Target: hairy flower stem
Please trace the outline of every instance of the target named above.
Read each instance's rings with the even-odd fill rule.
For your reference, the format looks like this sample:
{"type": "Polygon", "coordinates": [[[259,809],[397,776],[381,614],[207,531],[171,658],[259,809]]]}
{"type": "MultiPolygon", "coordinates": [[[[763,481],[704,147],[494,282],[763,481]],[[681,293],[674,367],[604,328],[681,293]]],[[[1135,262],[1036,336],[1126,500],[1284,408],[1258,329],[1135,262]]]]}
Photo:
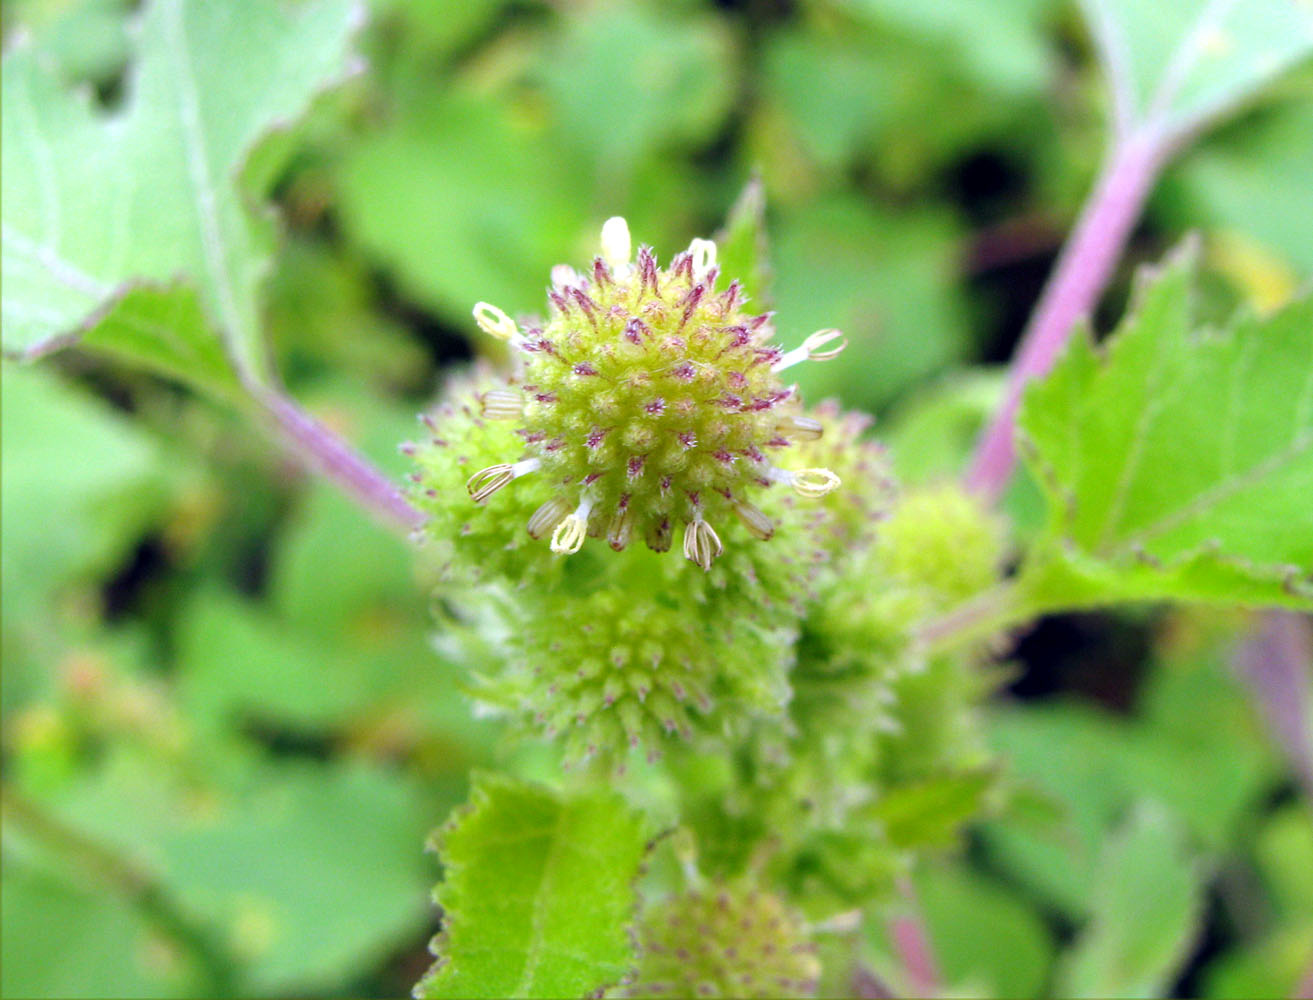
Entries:
{"type": "Polygon", "coordinates": [[[305,412],[292,400],[278,391],[263,387],[252,387],[252,393],[259,405],[273,421],[281,435],[294,446],[292,453],[305,464],[331,481],[383,523],[408,533],[420,527],[425,520],[424,515],[406,501],[400,490],[377,468],[321,423],[305,412]]]}
{"type": "Polygon", "coordinates": [[[1003,493],[1015,464],[1014,421],[1022,393],[1029,380],[1047,374],[1076,322],[1091,313],[1113,272],[1149,194],[1172,150],[1166,135],[1155,128],[1146,127],[1117,140],[1026,329],[1011,368],[1005,399],[978,444],[965,480],[967,487],[994,502],[1003,493]]]}

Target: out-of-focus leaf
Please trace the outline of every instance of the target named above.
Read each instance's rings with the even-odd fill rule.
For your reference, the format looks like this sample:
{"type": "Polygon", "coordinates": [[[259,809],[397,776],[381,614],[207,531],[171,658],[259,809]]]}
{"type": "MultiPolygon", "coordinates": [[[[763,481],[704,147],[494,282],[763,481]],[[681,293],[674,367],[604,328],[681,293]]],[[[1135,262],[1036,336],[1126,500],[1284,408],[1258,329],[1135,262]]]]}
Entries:
{"type": "Polygon", "coordinates": [[[928,866],[916,877],[916,897],[925,919],[934,954],[945,981],[959,995],[1026,997],[1039,996],[1044,985],[1055,948],[1039,914],[997,883],[973,872],[965,866],[928,866]]]}
{"type": "Polygon", "coordinates": [[[1001,373],[980,371],[966,375],[953,376],[916,394],[899,407],[880,428],[880,438],[888,443],[895,471],[900,481],[906,483],[922,483],[959,474],[969,456],[982,428],[1002,398],[1004,385],[1001,373]]]}
{"type": "Polygon", "coordinates": [[[1208,232],[1209,262],[1240,278],[1241,287],[1267,307],[1280,305],[1301,279],[1313,274],[1313,240],[1309,240],[1302,209],[1313,204],[1308,192],[1307,165],[1313,158],[1313,75],[1287,99],[1245,119],[1196,150],[1168,174],[1155,204],[1182,228],[1201,225],[1208,232]],[[1246,260],[1235,260],[1237,239],[1253,245],[1246,260]],[[1271,259],[1265,269],[1258,263],[1264,254],[1271,259]]]}
{"type": "Polygon", "coordinates": [[[350,657],[339,654],[331,645],[317,641],[312,634],[298,634],[254,605],[216,589],[201,592],[182,612],[178,654],[180,666],[179,695],[194,724],[206,731],[226,730],[249,718],[302,728],[330,727],[365,709],[371,679],[350,657]]]}
{"type": "Polygon", "coordinates": [[[7,852],[3,864],[3,970],[0,974],[0,989],[8,997],[176,997],[201,995],[205,992],[179,945],[151,926],[137,907],[98,884],[78,886],[26,862],[10,858],[7,852]]]}
{"type": "Polygon", "coordinates": [[[1293,803],[1274,815],[1264,827],[1255,845],[1258,864],[1275,905],[1283,914],[1313,922],[1313,820],[1302,803],[1293,803]]]}
{"type": "Polygon", "coordinates": [[[59,585],[106,569],[123,556],[142,531],[160,514],[166,491],[159,445],[103,404],[59,382],[47,373],[21,370],[7,361],[2,367],[3,487],[4,530],[2,538],[5,628],[25,628],[59,585]]]}
{"type": "Polygon", "coordinates": [[[784,347],[793,347],[816,329],[838,327],[850,338],[847,350],[835,361],[802,365],[790,371],[808,400],[837,394],[847,405],[876,408],[910,383],[958,358],[963,346],[967,313],[955,273],[956,231],[946,218],[934,213],[877,213],[856,198],[830,198],[782,218],[775,243],[777,324],[784,347]]]}
{"type": "Polygon", "coordinates": [[[1183,0],[1171,3],[1143,3],[1136,0],[1082,0],[1082,6],[1114,90],[1125,96],[1123,113],[1132,120],[1166,119],[1169,124],[1178,126],[1209,119],[1246,101],[1276,76],[1313,55],[1313,10],[1303,3],[1286,0],[1183,0]]]}
{"type": "Polygon", "coordinates": [[[4,350],[29,358],[72,342],[96,327],[107,308],[115,322],[95,333],[97,341],[171,373],[192,376],[188,356],[204,360],[197,381],[211,388],[214,345],[205,342],[220,337],[233,360],[258,378],[266,374],[267,358],[258,323],[256,291],[275,237],[270,219],[252,213],[245,199],[262,197],[287,143],[264,144],[259,160],[259,183],[237,183],[257,146],[272,129],[287,129],[320,90],[343,76],[353,30],[362,17],[355,0],[322,0],[290,10],[268,0],[235,6],[181,0],[158,0],[147,7],[136,40],[137,57],[124,110],[113,117],[99,113],[83,95],[70,92],[30,42],[14,46],[4,58],[3,115],[3,200],[4,350]],[[196,283],[203,309],[190,302],[119,302],[136,286],[162,287],[180,278],[196,283]]]}
{"type": "Polygon", "coordinates": [[[1201,928],[1202,882],[1198,864],[1184,846],[1182,834],[1165,809],[1145,804],[1139,806],[1106,844],[1100,856],[1090,919],[1060,966],[1056,994],[1070,997],[1164,996],[1201,928]]]}
{"type": "Polygon", "coordinates": [[[110,83],[126,61],[129,49],[127,22],[131,0],[83,0],[77,3],[19,0],[5,5],[4,20],[6,33],[20,28],[36,35],[40,46],[57,64],[60,74],[68,80],[102,85],[110,83]]]}
{"type": "Polygon", "coordinates": [[[1125,600],[1174,599],[1313,607],[1313,420],[1313,297],[1307,297],[1267,319],[1242,318],[1226,333],[1214,335],[1192,331],[1190,254],[1180,254],[1141,290],[1140,298],[1102,353],[1085,336],[1077,336],[1050,375],[1026,392],[1019,419],[1020,446],[1048,498],[1050,528],[1022,574],[1022,588],[1043,607],[1057,607],[1125,600]]]}
{"type": "Polygon", "coordinates": [[[979,813],[985,795],[993,784],[993,775],[987,772],[969,772],[940,776],[893,786],[883,793],[873,811],[891,843],[897,847],[931,848],[947,846],[955,842],[963,822],[979,813]]]}
{"type": "Polygon", "coordinates": [[[484,775],[476,779],[471,804],[437,834],[436,846],[447,873],[435,896],[444,912],[444,932],[434,941],[439,960],[416,988],[417,997],[547,997],[580,996],[612,986],[630,971],[632,960],[628,928],[636,903],[635,881],[645,849],[643,822],[618,795],[603,792],[567,797],[501,777],[484,775]]]}
{"type": "Polygon", "coordinates": [[[603,178],[628,173],[636,162],[668,143],[693,143],[707,138],[731,106],[733,61],[729,37],[719,22],[708,15],[688,17],[669,9],[659,12],[644,5],[618,4],[582,9],[568,18],[560,41],[547,52],[541,72],[562,132],[597,164],[603,178]]]}
{"type": "Polygon", "coordinates": [[[738,280],[752,303],[754,310],[759,312],[770,308],[772,301],[771,291],[773,274],[770,262],[765,223],[765,190],[759,178],[752,178],[744,188],[730,211],[723,227],[715,235],[720,273],[725,280],[738,280]]]}
{"type": "Polygon", "coordinates": [[[1156,664],[1141,698],[1141,715],[1134,723],[1077,703],[1055,703],[993,713],[990,726],[991,743],[1018,780],[1041,794],[1066,814],[1063,823],[990,822],[986,827],[986,840],[999,863],[1057,907],[1077,918],[1087,910],[1098,878],[1097,855],[1111,825],[1136,797],[1150,797],[1170,811],[1203,849],[1219,854],[1228,850],[1243,827],[1243,818],[1260,800],[1277,773],[1271,749],[1237,682],[1215,652],[1186,659],[1165,658],[1156,664]]]}
{"type": "Polygon", "coordinates": [[[511,314],[543,310],[550,270],[562,250],[587,228],[587,207],[577,198],[574,171],[545,127],[520,120],[502,103],[455,92],[429,96],[406,105],[381,131],[361,137],[345,160],[340,179],[340,208],[349,233],[393,272],[408,295],[464,322],[474,302],[488,300],[511,314]]]}
{"type": "MultiPolygon", "coordinates": [[[[238,960],[237,977],[249,993],[318,991],[369,968],[406,940],[423,934],[426,909],[423,886],[431,868],[420,852],[428,811],[443,804],[420,793],[412,781],[377,767],[312,765],[298,762],[240,768],[221,786],[196,788],[157,763],[119,753],[48,807],[64,824],[117,850],[151,875],[184,912],[195,914],[238,960]]],[[[216,766],[211,779],[226,770],[216,766]]]]}
{"type": "Polygon", "coordinates": [[[965,71],[978,86],[1006,95],[1039,91],[1049,74],[1052,57],[1044,29],[1056,5],[1052,0],[1000,0],[990,3],[978,3],[973,0],[941,0],[935,3],[922,3],[906,0],[848,0],[847,6],[889,28],[943,53],[944,60],[965,71]]]}
{"type": "Polygon", "coordinates": [[[326,371],[345,376],[357,384],[366,379],[390,387],[421,388],[430,373],[429,360],[420,344],[401,323],[381,313],[361,267],[353,260],[343,259],[320,243],[302,240],[289,243],[281,252],[269,282],[267,316],[271,340],[283,361],[279,366],[290,382],[300,374],[326,371]]]}

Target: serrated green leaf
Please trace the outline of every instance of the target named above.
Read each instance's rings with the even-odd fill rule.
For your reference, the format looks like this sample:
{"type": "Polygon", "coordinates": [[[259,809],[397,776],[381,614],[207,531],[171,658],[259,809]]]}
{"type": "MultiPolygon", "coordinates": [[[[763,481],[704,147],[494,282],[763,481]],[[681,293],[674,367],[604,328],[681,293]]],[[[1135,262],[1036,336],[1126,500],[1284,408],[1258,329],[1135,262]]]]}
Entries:
{"type": "Polygon", "coordinates": [[[1184,127],[1216,116],[1247,100],[1279,74],[1313,55],[1313,7],[1289,0],[1180,0],[1170,3],[1144,3],[1137,0],[1082,0],[1082,6],[1109,76],[1124,105],[1121,113],[1132,121],[1163,119],[1171,127],[1184,127]]]}
{"type": "Polygon", "coordinates": [[[758,313],[770,308],[772,275],[768,251],[765,221],[765,191],[760,178],[753,178],[745,186],[730,211],[722,228],[715,234],[720,274],[727,280],[738,280],[758,313]]]}
{"type": "Polygon", "coordinates": [[[1060,968],[1056,995],[1072,997],[1164,996],[1201,927],[1202,887],[1199,867],[1183,845],[1183,836],[1166,810],[1145,803],[1134,811],[1119,831],[1107,842],[1100,858],[1091,918],[1060,968]]]}
{"type": "Polygon", "coordinates": [[[263,144],[267,151],[243,179],[262,138],[296,120],[320,90],[343,75],[352,34],[361,17],[356,0],[319,0],[292,9],[268,0],[234,6],[187,0],[156,0],[142,15],[126,105],[120,113],[106,114],[94,107],[87,92],[70,92],[32,42],[21,42],[5,55],[3,73],[3,304],[5,353],[30,359],[91,334],[97,344],[208,388],[231,388],[230,375],[216,373],[218,339],[231,360],[255,378],[267,377],[267,358],[257,314],[257,289],[275,240],[272,221],[252,212],[247,201],[261,198],[288,143],[263,144]],[[195,284],[200,305],[162,290],[179,279],[195,284]],[[133,289],[152,288],[143,302],[133,289]]]}
{"type": "Polygon", "coordinates": [[[1077,336],[1050,375],[1026,392],[1019,419],[1019,443],[1046,495],[1050,525],[1021,576],[1021,590],[1039,607],[1082,606],[1118,600],[1169,599],[1313,607],[1313,427],[1313,297],[1306,297],[1267,319],[1243,318],[1222,334],[1193,332],[1191,303],[1192,257],[1181,253],[1147,285],[1104,351],[1096,350],[1087,337],[1077,336]]]}
{"type": "Polygon", "coordinates": [[[634,884],[645,849],[644,822],[616,794],[601,792],[568,797],[502,777],[476,776],[471,805],[439,832],[436,845],[447,875],[435,894],[444,911],[444,930],[435,941],[439,960],[416,988],[416,997],[579,997],[615,984],[631,970],[631,946],[627,930],[636,902],[634,884]]]}

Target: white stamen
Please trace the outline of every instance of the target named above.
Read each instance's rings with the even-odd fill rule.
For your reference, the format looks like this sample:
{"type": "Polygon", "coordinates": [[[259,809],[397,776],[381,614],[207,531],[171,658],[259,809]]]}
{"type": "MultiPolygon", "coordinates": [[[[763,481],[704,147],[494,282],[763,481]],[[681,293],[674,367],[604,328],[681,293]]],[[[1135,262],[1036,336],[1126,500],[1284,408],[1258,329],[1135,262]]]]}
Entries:
{"type": "Polygon", "coordinates": [[[583,278],[574,268],[566,264],[559,264],[552,267],[550,274],[552,285],[558,291],[570,286],[577,286],[583,284],[583,278]]]}
{"type": "Polygon", "coordinates": [[[771,466],[766,471],[766,477],[772,481],[783,483],[789,486],[800,496],[810,499],[816,499],[824,496],[840,485],[840,478],[828,469],[818,468],[795,470],[786,470],[771,466]]]}
{"type": "Polygon", "coordinates": [[[695,282],[701,281],[710,269],[716,266],[717,247],[713,241],[697,238],[691,241],[688,251],[692,258],[692,274],[695,282]]]}
{"type": "Polygon", "coordinates": [[[510,390],[491,390],[482,394],[479,398],[481,412],[484,417],[498,420],[520,418],[523,414],[524,399],[521,394],[510,390]]]}
{"type": "Polygon", "coordinates": [[[582,545],[587,533],[589,514],[593,505],[592,500],[584,498],[574,512],[559,523],[553,533],[550,545],[552,552],[564,554],[572,554],[578,552],[582,545]]]}
{"type": "Polygon", "coordinates": [[[771,368],[772,372],[777,373],[804,361],[826,361],[837,357],[847,345],[846,338],[836,347],[823,351],[818,349],[843,336],[841,331],[834,329],[825,329],[814,333],[805,339],[801,346],[783,355],[771,368]]]}
{"type": "Polygon", "coordinates": [[[705,571],[709,569],[713,560],[723,552],[723,547],[714,529],[699,515],[686,525],[684,537],[683,552],[686,558],[698,565],[705,571]]]}
{"type": "Polygon", "coordinates": [[[775,528],[774,524],[766,514],[751,504],[733,497],[730,501],[731,506],[737,516],[753,536],[763,541],[769,540],[773,535],[775,528]]]}
{"type": "Polygon", "coordinates": [[[531,458],[512,464],[498,464],[476,472],[467,482],[467,489],[475,503],[483,503],[499,490],[515,479],[537,470],[541,464],[539,459],[531,458]]]}
{"type": "Polygon", "coordinates": [[[540,506],[530,518],[527,524],[528,535],[535,539],[542,539],[549,532],[556,528],[569,512],[568,502],[564,497],[557,495],[540,506]]]}
{"type": "Polygon", "coordinates": [[[811,418],[794,415],[787,415],[777,420],[776,429],[782,435],[800,440],[817,440],[823,435],[823,426],[820,421],[811,418]]]}
{"type": "Polygon", "coordinates": [[[486,333],[500,340],[511,342],[520,340],[519,330],[515,322],[500,309],[485,302],[478,302],[473,310],[473,315],[480,328],[486,333]]]}
{"type": "Polygon", "coordinates": [[[602,257],[617,278],[627,277],[631,267],[631,236],[626,220],[619,215],[606,220],[602,228],[601,237],[602,257]]]}

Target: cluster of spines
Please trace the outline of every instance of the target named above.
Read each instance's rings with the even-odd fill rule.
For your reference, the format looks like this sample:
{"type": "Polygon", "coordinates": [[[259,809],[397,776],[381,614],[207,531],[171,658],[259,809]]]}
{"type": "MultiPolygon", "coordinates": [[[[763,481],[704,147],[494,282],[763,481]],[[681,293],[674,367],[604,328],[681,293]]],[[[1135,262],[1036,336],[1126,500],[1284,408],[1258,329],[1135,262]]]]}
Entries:
{"type": "Polygon", "coordinates": [[[523,457],[476,471],[466,486],[480,504],[515,480],[535,472],[546,477],[555,492],[527,521],[532,538],[550,538],[554,552],[576,553],[587,537],[603,538],[618,551],[639,535],[654,552],[670,549],[678,521],[684,521],[683,555],[706,570],[724,548],[706,515],[711,508],[728,509],[756,539],[770,539],[775,522],[744,497],[750,489],[784,482],[804,497],[821,497],[839,484],[829,469],[784,470],[770,462],[763,449],[784,447],[820,436],[820,422],[785,410],[795,391],[779,382],[778,373],[801,361],[832,359],[842,348],[837,330],[822,330],[788,353],[766,342],[773,333],[770,313],[750,316],[739,311],[743,296],[738,282],[716,294],[715,244],[698,239],[662,273],[649,247],[641,247],[632,263],[627,225],[617,217],[603,226],[602,251],[587,277],[564,267],[555,269],[550,293],[551,321],[522,329],[499,309],[480,302],[473,311],[480,328],[521,352],[525,370],[524,385],[491,390],[480,397],[484,417],[522,421],[523,457]]]}

